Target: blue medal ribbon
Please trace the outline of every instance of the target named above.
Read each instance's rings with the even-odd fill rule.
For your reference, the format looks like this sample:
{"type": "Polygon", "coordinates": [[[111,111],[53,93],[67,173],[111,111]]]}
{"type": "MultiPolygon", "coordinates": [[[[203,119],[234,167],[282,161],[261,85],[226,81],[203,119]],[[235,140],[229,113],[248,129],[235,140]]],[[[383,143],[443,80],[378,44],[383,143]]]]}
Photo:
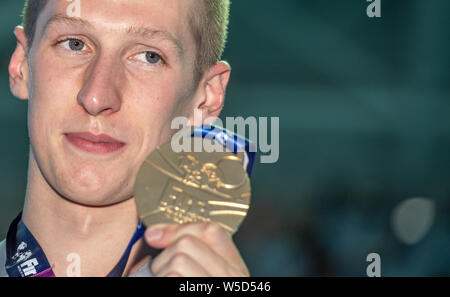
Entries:
{"type": "Polygon", "coordinates": [[[229,131],[224,128],[212,125],[204,125],[195,128],[191,135],[193,137],[200,137],[216,141],[221,144],[224,148],[236,154],[242,150],[245,154],[244,167],[247,172],[248,176],[251,177],[256,151],[253,143],[248,140],[237,135],[229,131]]]}
{"type": "Polygon", "coordinates": [[[145,227],[141,221],[140,221],[132,238],[126,250],[121,258],[117,264],[107,276],[108,277],[120,277],[122,276],[127,264],[131,250],[135,243],[140,240],[140,238],[144,235],[145,231],[145,227]]]}
{"type": "MultiPolygon", "coordinates": [[[[42,248],[32,234],[21,220],[22,214],[21,212],[11,224],[7,235],[6,244],[6,262],[5,266],[7,272],[10,277],[54,277],[55,275],[42,248]]],[[[145,228],[141,221],[139,222],[131,240],[120,260],[106,277],[121,277],[125,269],[133,246],[145,233],[145,228]]]]}
{"type": "Polygon", "coordinates": [[[6,255],[7,259],[6,264],[6,271],[10,277],[29,277],[42,275],[45,276],[55,276],[48,261],[44,253],[34,237],[21,220],[22,214],[21,212],[11,224],[7,234],[6,249],[6,255]]]}

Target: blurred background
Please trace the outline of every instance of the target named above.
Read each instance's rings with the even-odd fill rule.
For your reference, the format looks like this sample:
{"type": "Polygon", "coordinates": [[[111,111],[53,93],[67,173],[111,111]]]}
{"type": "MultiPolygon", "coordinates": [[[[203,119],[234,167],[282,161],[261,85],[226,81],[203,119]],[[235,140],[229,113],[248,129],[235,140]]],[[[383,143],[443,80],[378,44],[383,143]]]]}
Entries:
{"type": "MultiPolygon", "coordinates": [[[[253,276],[366,276],[367,255],[374,252],[381,256],[381,276],[450,276],[450,123],[450,17],[450,0],[381,0],[381,18],[367,18],[366,9],[369,3],[364,0],[331,1],[327,0],[252,0],[242,1],[234,0],[232,6],[229,42],[224,58],[232,64],[233,72],[223,116],[280,117],[280,159],[273,164],[256,164],[252,180],[253,191],[251,209],[235,239],[253,276]]],[[[3,138],[0,148],[0,238],[4,238],[10,222],[21,209],[25,192],[29,142],[26,124],[27,103],[14,99],[9,90],[7,67],[15,44],[13,29],[19,23],[23,1],[9,1],[0,3],[0,95],[0,132],[3,138]]]]}

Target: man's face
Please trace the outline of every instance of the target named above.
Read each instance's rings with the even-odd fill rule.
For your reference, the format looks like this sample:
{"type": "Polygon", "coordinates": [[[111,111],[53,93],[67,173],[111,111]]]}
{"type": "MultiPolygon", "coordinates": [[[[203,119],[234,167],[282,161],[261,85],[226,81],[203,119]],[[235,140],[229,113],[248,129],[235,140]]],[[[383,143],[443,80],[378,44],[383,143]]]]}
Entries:
{"type": "Polygon", "coordinates": [[[132,197],[135,176],[142,162],[155,147],[169,140],[171,133],[170,124],[173,117],[180,115],[188,116],[192,106],[195,45],[186,19],[193,1],[179,0],[81,0],[81,22],[70,18],[67,14],[68,1],[51,1],[41,13],[37,22],[35,39],[28,60],[30,77],[28,86],[29,98],[29,130],[33,155],[45,180],[60,195],[75,202],[90,205],[105,205],[120,202],[132,197]],[[82,132],[87,132],[96,135],[106,134],[115,139],[116,143],[102,144],[86,142],[82,132]]]}

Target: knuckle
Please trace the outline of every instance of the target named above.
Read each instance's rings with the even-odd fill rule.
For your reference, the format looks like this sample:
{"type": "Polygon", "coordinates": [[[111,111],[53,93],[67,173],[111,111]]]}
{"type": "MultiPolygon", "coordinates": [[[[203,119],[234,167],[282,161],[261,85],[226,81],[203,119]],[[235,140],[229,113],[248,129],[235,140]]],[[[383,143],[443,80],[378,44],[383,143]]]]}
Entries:
{"type": "Polygon", "coordinates": [[[186,236],[181,237],[176,244],[177,249],[183,251],[192,249],[195,245],[195,239],[193,236],[189,235],[184,235],[186,236]]]}
{"type": "Polygon", "coordinates": [[[217,223],[213,222],[206,222],[208,223],[204,223],[202,232],[205,237],[220,238],[224,235],[224,231],[222,227],[220,227],[217,223]]]}
{"type": "Polygon", "coordinates": [[[175,269],[188,265],[191,260],[190,256],[185,253],[181,252],[179,252],[174,255],[171,261],[171,266],[175,269]]]}

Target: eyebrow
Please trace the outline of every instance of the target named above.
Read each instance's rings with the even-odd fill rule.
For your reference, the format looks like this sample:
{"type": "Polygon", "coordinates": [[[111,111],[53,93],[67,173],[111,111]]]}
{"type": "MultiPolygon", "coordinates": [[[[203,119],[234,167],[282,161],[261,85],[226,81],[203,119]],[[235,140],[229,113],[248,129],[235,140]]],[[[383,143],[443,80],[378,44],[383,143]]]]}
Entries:
{"type": "MultiPolygon", "coordinates": [[[[124,31],[125,33],[141,37],[147,39],[151,39],[155,37],[168,41],[173,44],[176,48],[180,57],[184,56],[183,55],[184,51],[181,41],[173,34],[167,31],[162,30],[158,30],[151,28],[143,26],[138,27],[132,25],[125,28],[124,31]]],[[[83,26],[89,28],[95,27],[88,21],[77,17],[69,17],[62,14],[55,14],[47,21],[44,27],[43,32],[45,33],[52,24],[59,23],[63,23],[68,25],[77,26],[83,26]]]]}

